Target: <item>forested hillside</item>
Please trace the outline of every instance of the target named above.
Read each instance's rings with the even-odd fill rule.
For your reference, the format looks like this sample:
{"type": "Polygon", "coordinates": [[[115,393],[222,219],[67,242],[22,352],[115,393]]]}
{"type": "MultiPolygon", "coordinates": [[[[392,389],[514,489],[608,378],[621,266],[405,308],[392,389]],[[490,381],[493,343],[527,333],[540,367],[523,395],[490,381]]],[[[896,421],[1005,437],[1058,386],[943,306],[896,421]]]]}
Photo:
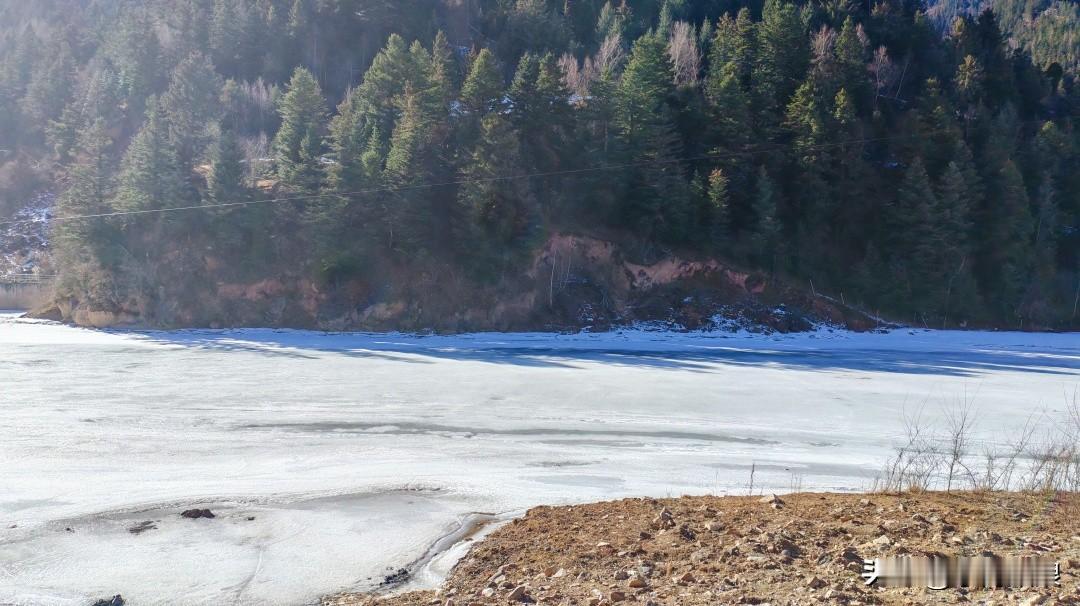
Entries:
{"type": "MultiPolygon", "coordinates": [[[[713,269],[718,259],[741,286],[753,273],[772,283],[796,284],[887,317],[928,326],[1076,327],[1080,277],[1080,89],[1077,82],[1075,4],[1059,1],[1039,15],[1074,13],[1057,24],[1024,29],[1006,0],[989,5],[1007,15],[938,6],[929,15],[918,1],[647,0],[2,0],[0,12],[0,198],[10,212],[36,191],[57,193],[52,250],[61,275],[56,302],[65,319],[78,308],[155,325],[262,323],[338,327],[370,326],[367,318],[413,318],[390,326],[418,327],[440,307],[520,305],[536,310],[589,291],[574,313],[587,325],[585,307],[611,305],[604,285],[555,246],[571,235],[604,252],[584,256],[592,262],[615,255],[630,272],[671,258],[713,269]],[[545,285],[540,299],[517,300],[524,283],[545,285]],[[245,312],[257,300],[274,309],[245,312]]],[[[450,325],[483,329],[484,320],[450,325]]]]}
{"type": "Polygon", "coordinates": [[[1080,4],[1074,0],[928,0],[928,13],[944,30],[956,23],[956,17],[962,15],[976,16],[986,9],[992,10],[998,18],[1002,28],[1012,39],[1011,44],[1028,52],[1037,66],[1048,68],[1056,63],[1074,73],[1080,66],[1080,4]]]}

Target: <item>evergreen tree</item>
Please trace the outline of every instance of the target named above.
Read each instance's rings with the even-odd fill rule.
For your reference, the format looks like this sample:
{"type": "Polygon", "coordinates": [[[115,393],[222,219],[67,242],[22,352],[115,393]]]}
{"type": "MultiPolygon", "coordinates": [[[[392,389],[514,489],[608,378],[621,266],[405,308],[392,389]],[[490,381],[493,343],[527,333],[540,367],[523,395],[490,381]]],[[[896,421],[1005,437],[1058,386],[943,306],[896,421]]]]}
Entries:
{"type": "Polygon", "coordinates": [[[886,207],[887,212],[885,224],[889,230],[888,247],[891,259],[893,305],[898,308],[911,310],[924,320],[937,314],[934,304],[938,297],[938,290],[942,285],[939,265],[935,263],[941,234],[935,221],[934,210],[937,206],[937,200],[921,158],[916,157],[908,168],[897,192],[895,201],[886,207]]]}
{"type": "Polygon", "coordinates": [[[225,128],[219,128],[216,140],[210,150],[211,169],[208,178],[208,198],[218,204],[232,204],[245,201],[248,196],[245,184],[245,172],[243,164],[243,154],[236,136],[234,132],[225,128]]]}
{"type": "Polygon", "coordinates": [[[493,53],[487,48],[481,50],[473,60],[469,73],[463,84],[461,93],[462,99],[469,111],[476,115],[482,115],[488,112],[495,111],[503,103],[504,84],[493,53]]]}
{"type": "Polygon", "coordinates": [[[137,211],[181,206],[190,201],[187,197],[177,151],[170,140],[167,123],[161,103],[152,97],[148,102],[147,116],[143,126],[128,148],[121,163],[117,196],[113,204],[118,211],[137,211]]]}
{"type": "Polygon", "coordinates": [[[1028,194],[1021,173],[1011,159],[1003,166],[998,179],[998,188],[993,197],[997,211],[992,220],[991,241],[995,242],[995,252],[993,258],[998,269],[995,297],[1003,312],[1019,315],[1021,302],[1027,287],[1032,279],[1034,221],[1030,211],[1028,194]]]}
{"type": "Polygon", "coordinates": [[[525,180],[499,178],[520,173],[522,160],[517,138],[509,121],[501,114],[491,114],[483,118],[477,145],[462,172],[463,184],[459,191],[458,201],[463,219],[458,228],[459,247],[476,265],[481,275],[491,280],[524,251],[523,246],[536,227],[538,221],[537,208],[525,180]]]}
{"type": "Polygon", "coordinates": [[[312,74],[304,68],[297,68],[279,107],[282,123],[273,143],[278,174],[283,183],[304,190],[311,188],[316,175],[320,172],[319,159],[321,155],[322,135],[326,113],[325,104],[320,87],[312,74]]]}
{"type": "Polygon", "coordinates": [[[628,184],[624,220],[645,235],[676,240],[686,236],[688,193],[687,186],[678,163],[674,161],[678,156],[678,139],[673,126],[670,104],[674,92],[673,73],[665,41],[654,32],[643,36],[636,41],[618,89],[616,108],[616,124],[619,129],[624,150],[634,167],[626,177],[628,184]]]}
{"type": "Polygon", "coordinates": [[[767,120],[774,108],[783,107],[784,100],[790,97],[803,79],[809,60],[804,26],[795,6],[783,0],[766,0],[762,14],[762,19],[757,28],[757,39],[758,43],[754,69],[754,81],[755,103],[759,109],[760,120],[767,120]]]}
{"type": "MultiPolygon", "coordinates": [[[[110,201],[114,190],[114,173],[109,151],[112,144],[103,120],[97,119],[80,134],[74,153],[75,161],[69,170],[70,186],[57,198],[57,216],[68,217],[101,214],[111,211],[110,201]]],[[[86,262],[100,258],[104,250],[111,247],[110,239],[114,236],[109,223],[91,219],[78,220],[57,220],[54,225],[56,252],[60,267],[65,271],[73,269],[86,262]]]]}
{"type": "Polygon", "coordinates": [[[778,194],[776,184],[767,172],[764,166],[759,168],[755,184],[755,193],[753,202],[754,222],[752,237],[755,254],[759,263],[771,271],[776,271],[780,254],[780,239],[781,227],[777,216],[778,204],[778,194]]]}
{"type": "Polygon", "coordinates": [[[185,170],[189,170],[210,141],[212,136],[211,128],[220,118],[220,99],[223,83],[208,58],[199,53],[194,53],[179,64],[173,73],[169,87],[161,99],[162,108],[167,118],[170,137],[176,149],[181,167],[185,170]]]}

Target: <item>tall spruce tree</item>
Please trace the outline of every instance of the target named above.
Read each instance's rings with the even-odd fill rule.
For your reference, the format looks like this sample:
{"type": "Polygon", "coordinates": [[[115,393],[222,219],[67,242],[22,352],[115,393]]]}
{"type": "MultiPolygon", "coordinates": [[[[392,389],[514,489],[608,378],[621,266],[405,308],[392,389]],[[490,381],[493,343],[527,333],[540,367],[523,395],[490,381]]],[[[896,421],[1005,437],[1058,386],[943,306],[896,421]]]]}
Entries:
{"type": "Polygon", "coordinates": [[[322,168],[319,166],[324,125],[326,117],[325,101],[320,88],[313,75],[306,68],[297,68],[289,84],[278,109],[282,123],[274,140],[273,146],[278,176],[285,185],[307,191],[317,184],[311,182],[322,168]]]}
{"type": "Polygon", "coordinates": [[[678,138],[674,128],[670,104],[674,93],[673,72],[665,40],[656,33],[647,33],[635,42],[618,90],[616,109],[616,119],[626,156],[633,167],[625,176],[627,189],[623,220],[644,236],[675,240],[686,237],[689,199],[688,187],[678,161],[678,138]]]}

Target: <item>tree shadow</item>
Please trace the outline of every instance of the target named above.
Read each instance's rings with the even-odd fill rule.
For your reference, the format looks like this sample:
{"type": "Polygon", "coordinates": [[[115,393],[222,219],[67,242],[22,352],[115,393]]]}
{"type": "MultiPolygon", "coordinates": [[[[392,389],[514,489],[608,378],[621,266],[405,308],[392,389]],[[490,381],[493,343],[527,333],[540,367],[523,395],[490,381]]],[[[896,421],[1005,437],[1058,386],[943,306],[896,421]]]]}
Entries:
{"type": "Polygon", "coordinates": [[[730,335],[726,333],[620,333],[566,335],[537,333],[440,336],[365,333],[323,333],[311,331],[263,329],[138,331],[123,333],[141,340],[189,348],[308,360],[339,356],[415,364],[431,364],[440,360],[463,361],[530,367],[581,369],[590,363],[633,368],[647,368],[710,373],[734,366],[829,372],[858,372],[971,377],[1006,371],[1080,378],[1080,337],[1073,335],[1051,335],[1058,338],[1045,343],[1033,338],[1030,343],[995,342],[983,345],[948,340],[947,334],[937,333],[921,347],[915,343],[898,341],[893,334],[876,341],[880,335],[857,335],[857,341],[789,337],[730,335]]]}

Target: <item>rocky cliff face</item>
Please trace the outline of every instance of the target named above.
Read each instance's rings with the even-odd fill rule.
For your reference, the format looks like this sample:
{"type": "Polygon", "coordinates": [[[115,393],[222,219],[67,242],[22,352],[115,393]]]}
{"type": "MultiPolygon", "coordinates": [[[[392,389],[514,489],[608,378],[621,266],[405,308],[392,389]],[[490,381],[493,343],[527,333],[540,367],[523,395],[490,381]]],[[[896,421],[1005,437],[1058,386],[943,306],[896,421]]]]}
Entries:
{"type": "Polygon", "coordinates": [[[874,328],[875,321],[840,304],[770,281],[766,275],[743,271],[715,259],[684,259],[668,255],[648,264],[631,262],[616,243],[585,236],[556,233],[540,246],[519,275],[505,276],[496,284],[478,284],[448,267],[384,267],[375,278],[322,286],[303,276],[284,274],[241,283],[220,278],[220,261],[203,257],[195,280],[175,292],[164,291],[153,297],[137,297],[123,303],[101,303],[66,295],[37,314],[91,327],[122,326],[184,327],[273,326],[335,330],[391,330],[448,332],[530,330],[606,330],[613,327],[642,324],[665,328],[718,330],[744,328],[789,332],[808,329],[818,321],[860,330],[874,328]]]}

